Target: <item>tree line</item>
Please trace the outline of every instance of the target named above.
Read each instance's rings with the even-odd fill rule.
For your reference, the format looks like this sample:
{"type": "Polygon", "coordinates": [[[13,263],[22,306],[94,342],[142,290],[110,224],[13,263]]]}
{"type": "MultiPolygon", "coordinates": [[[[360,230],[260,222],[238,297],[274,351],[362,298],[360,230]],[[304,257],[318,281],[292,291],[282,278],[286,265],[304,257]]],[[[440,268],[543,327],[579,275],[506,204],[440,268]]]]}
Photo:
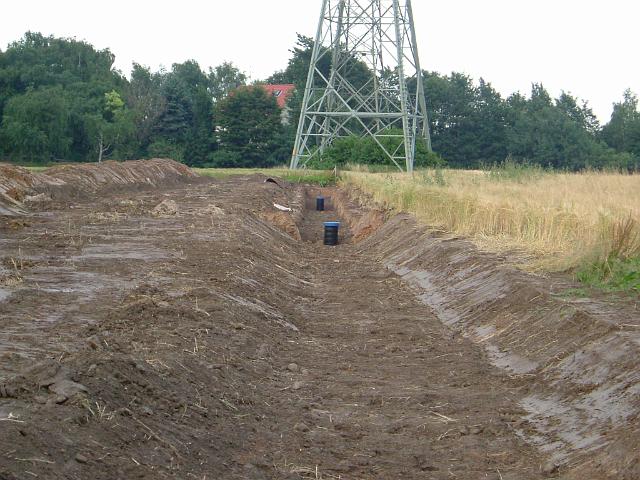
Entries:
{"type": "Polygon", "coordinates": [[[171,70],[154,72],[138,63],[134,65],[129,79],[113,68],[115,57],[109,50],[97,50],[87,43],[71,39],[46,37],[38,33],[27,33],[22,39],[11,44],[0,56],[0,156],[18,162],[45,163],[61,161],[97,161],[108,158],[124,160],[153,157],[168,157],[192,165],[239,163],[265,166],[282,162],[275,144],[280,135],[280,112],[275,100],[260,89],[236,90],[247,83],[247,76],[228,62],[204,72],[195,60],[172,65],[171,70]],[[239,133],[235,128],[238,123],[243,127],[239,133]]]}
{"type": "MultiPolygon", "coordinates": [[[[270,166],[287,163],[290,156],[313,44],[312,39],[300,35],[285,69],[250,85],[248,77],[230,62],[205,71],[193,59],[172,66],[170,70],[155,71],[135,63],[129,78],[113,68],[115,57],[109,50],[97,50],[86,42],[29,32],[0,53],[0,158],[17,162],[43,163],[169,157],[193,166],[270,166]],[[298,88],[289,102],[291,124],[283,126],[276,100],[255,84],[261,83],[294,83],[298,88]]],[[[611,167],[634,170],[640,166],[640,114],[637,96],[628,90],[615,106],[610,122],[601,126],[588,104],[564,92],[555,100],[541,84],[534,84],[529,95],[515,93],[505,99],[484,79],[477,82],[467,75],[455,72],[449,75],[426,71],[424,77],[434,150],[450,166],[470,169],[507,160],[570,170],[611,167]]],[[[337,163],[346,160],[359,163],[386,161],[369,146],[354,139],[340,144],[324,158],[337,163]]],[[[353,63],[354,84],[369,74],[363,66],[353,63]]],[[[330,71],[330,56],[326,56],[325,70],[330,71]]]]}
{"type": "Polygon", "coordinates": [[[637,169],[640,165],[640,113],[638,109],[638,98],[630,91],[625,92],[623,101],[615,104],[611,121],[602,127],[587,103],[565,92],[554,100],[542,84],[534,84],[528,98],[518,92],[504,99],[491,85],[482,79],[477,84],[467,75],[456,73],[446,76],[427,72],[425,83],[429,96],[427,100],[433,138],[433,146],[453,167],[478,168],[485,164],[499,163],[509,158],[516,162],[534,164],[558,169],[577,170],[588,168],[604,168],[637,169]]]}

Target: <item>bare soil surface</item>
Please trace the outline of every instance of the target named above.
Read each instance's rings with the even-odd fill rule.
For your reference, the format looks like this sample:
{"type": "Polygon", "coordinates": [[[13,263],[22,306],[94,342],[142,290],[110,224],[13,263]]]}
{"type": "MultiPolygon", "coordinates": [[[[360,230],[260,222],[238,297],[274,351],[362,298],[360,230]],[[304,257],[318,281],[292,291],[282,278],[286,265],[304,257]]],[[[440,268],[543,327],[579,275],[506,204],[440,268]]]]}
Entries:
{"type": "MultiPolygon", "coordinates": [[[[506,315],[531,320],[538,301],[519,294],[500,311],[505,292],[486,286],[496,301],[490,309],[483,302],[473,305],[474,295],[453,289],[487,259],[472,251],[463,271],[438,240],[405,216],[387,220],[384,211],[361,209],[340,190],[266,183],[262,176],[217,181],[185,178],[171,185],[142,191],[123,188],[71,202],[65,196],[40,206],[31,216],[0,219],[0,480],[37,478],[58,479],[446,479],[633,478],[634,409],[628,405],[618,418],[607,417],[609,432],[622,431],[608,442],[587,445],[621,458],[600,457],[601,465],[582,460],[579,449],[556,445],[564,416],[551,410],[570,394],[544,377],[549,358],[566,359],[555,350],[534,355],[517,350],[526,337],[501,340],[490,348],[471,333],[465,314],[489,323],[506,315]],[[342,244],[335,248],[322,246],[322,221],[342,221],[342,244]],[[556,423],[557,429],[532,415],[528,405],[558,395],[546,419],[556,423]],[[316,195],[328,196],[328,212],[314,212],[316,195]],[[519,360],[522,371],[509,370],[499,360],[519,360]],[[277,211],[273,203],[292,207],[293,213],[277,211]],[[449,294],[438,282],[449,276],[449,294]]],[[[637,360],[629,358],[619,372],[626,372],[626,401],[633,403],[637,360]]],[[[591,341],[612,332],[596,322],[587,336],[591,341]]],[[[504,285],[528,281],[503,272],[504,285]]],[[[574,351],[573,361],[593,365],[574,351]]],[[[608,373],[600,371],[603,386],[608,373]]],[[[495,285],[487,273],[486,285],[495,285]]]]}

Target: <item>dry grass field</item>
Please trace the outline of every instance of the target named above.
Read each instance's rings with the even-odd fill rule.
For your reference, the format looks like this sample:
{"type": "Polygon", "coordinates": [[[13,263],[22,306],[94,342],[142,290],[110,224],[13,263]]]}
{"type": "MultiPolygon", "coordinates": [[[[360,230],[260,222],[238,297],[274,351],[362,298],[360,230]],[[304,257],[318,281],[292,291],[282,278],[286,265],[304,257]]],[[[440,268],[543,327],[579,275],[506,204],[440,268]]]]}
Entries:
{"type": "Polygon", "coordinates": [[[640,176],[615,173],[589,172],[576,174],[547,172],[543,170],[510,167],[488,171],[433,170],[418,171],[412,176],[393,173],[369,173],[365,171],[350,171],[342,173],[343,184],[355,187],[392,208],[413,213],[422,222],[453,233],[471,238],[482,247],[494,251],[516,250],[528,254],[527,268],[534,270],[558,271],[577,268],[585,265],[617,259],[628,260],[640,256],[640,176]]]}

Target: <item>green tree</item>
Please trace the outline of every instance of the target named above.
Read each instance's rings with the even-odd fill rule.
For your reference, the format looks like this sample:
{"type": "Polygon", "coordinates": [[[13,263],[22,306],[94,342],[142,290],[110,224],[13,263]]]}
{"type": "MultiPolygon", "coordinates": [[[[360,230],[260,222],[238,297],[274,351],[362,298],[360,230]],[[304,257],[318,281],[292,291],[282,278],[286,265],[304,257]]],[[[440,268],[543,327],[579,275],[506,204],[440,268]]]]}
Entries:
{"type": "Polygon", "coordinates": [[[43,86],[61,86],[65,89],[79,83],[98,83],[107,84],[114,88],[122,87],[127,82],[120,73],[112,69],[116,57],[108,50],[96,50],[88,43],[70,39],[46,37],[39,33],[27,32],[22,39],[9,45],[8,49],[0,57],[0,101],[16,94],[24,93],[29,89],[36,89],[43,86]]]}
{"type": "Polygon", "coordinates": [[[116,154],[120,158],[127,158],[127,147],[131,138],[134,137],[135,131],[132,114],[125,108],[125,104],[119,93],[114,90],[105,94],[102,114],[92,115],[86,117],[87,129],[92,136],[94,144],[94,148],[97,154],[97,161],[100,162],[106,157],[116,154]]]}
{"type": "Polygon", "coordinates": [[[216,166],[233,167],[266,167],[275,165],[278,160],[275,154],[279,148],[277,140],[282,131],[281,112],[275,99],[262,88],[256,86],[240,88],[233,92],[226,98],[218,103],[216,114],[219,131],[218,136],[219,150],[213,157],[213,162],[216,166]]]}
{"type": "MultiPolygon", "coordinates": [[[[290,83],[295,84],[298,89],[304,91],[306,84],[313,50],[315,42],[314,39],[298,34],[296,44],[291,51],[291,57],[285,70],[274,73],[267,81],[269,83],[290,83]]],[[[370,80],[372,73],[364,62],[359,59],[347,54],[344,51],[341,65],[345,76],[356,89],[360,88],[370,80]]],[[[325,47],[321,47],[319,61],[317,67],[320,72],[325,78],[329,78],[332,66],[332,52],[325,47]]],[[[321,84],[321,79],[316,75],[317,86],[321,84]]]]}
{"type": "Polygon", "coordinates": [[[622,102],[614,103],[614,110],[610,122],[603,129],[602,136],[606,143],[618,152],[628,152],[640,157],[640,111],[638,111],[638,97],[630,90],[625,90],[622,102]]]}
{"type": "Polygon", "coordinates": [[[113,69],[114,55],[108,50],[97,50],[87,43],[70,39],[46,37],[38,33],[27,32],[22,39],[9,45],[8,49],[0,54],[0,111],[8,124],[3,135],[7,138],[8,130],[14,129],[5,142],[5,149],[10,156],[24,156],[27,142],[23,139],[21,148],[14,153],[12,145],[19,133],[15,128],[17,124],[15,106],[7,119],[7,109],[15,98],[26,95],[20,102],[27,104],[32,113],[32,117],[20,119],[25,131],[30,131],[33,135],[31,150],[35,150],[35,145],[45,146],[49,151],[39,153],[38,157],[43,161],[52,159],[77,160],[95,160],[94,140],[90,131],[93,120],[103,114],[104,93],[113,91],[122,92],[127,80],[118,72],[113,69]],[[64,118],[55,125],[45,126],[43,122],[48,118],[52,120],[52,111],[57,111],[55,117],[64,118]],[[58,139],[54,141],[48,132],[63,132],[55,135],[58,139]],[[52,97],[49,102],[44,94],[38,93],[48,91],[52,97]],[[41,109],[39,113],[35,110],[36,106],[41,109]]]}
{"type": "Polygon", "coordinates": [[[473,161],[472,167],[482,163],[494,163],[502,161],[507,157],[508,107],[501,95],[488,83],[481,77],[478,87],[470,126],[474,133],[473,145],[475,145],[475,155],[470,151],[466,152],[467,157],[473,161]]]}
{"type": "MultiPolygon", "coordinates": [[[[312,54],[315,42],[312,38],[298,34],[296,44],[292,50],[286,69],[275,73],[265,81],[270,84],[294,84],[296,88],[295,92],[289,101],[289,107],[291,111],[291,117],[296,123],[299,118],[309,71],[312,54]]],[[[373,74],[364,62],[352,56],[345,56],[342,60],[344,64],[342,71],[345,77],[357,91],[370,81],[373,74]]],[[[325,47],[321,47],[317,68],[323,77],[329,78],[332,66],[332,52],[325,47]]],[[[315,76],[316,87],[322,85],[322,81],[319,75],[315,76]]]]}
{"type": "MultiPolygon", "coordinates": [[[[298,34],[296,44],[292,50],[290,50],[291,56],[285,70],[277,72],[267,79],[267,83],[276,84],[295,84],[298,90],[304,91],[306,84],[311,60],[312,52],[315,41],[311,38],[298,34]]],[[[323,46],[323,53],[318,66],[320,72],[328,79],[331,69],[331,56],[323,46]]]]}
{"type": "Polygon", "coordinates": [[[209,83],[209,90],[215,102],[218,102],[227,96],[232,91],[239,87],[247,84],[248,76],[230,62],[225,62],[213,68],[210,68],[208,77],[209,83]]]}
{"type": "MultiPolygon", "coordinates": [[[[479,91],[469,76],[455,72],[448,76],[442,76],[434,72],[430,73],[425,72],[424,80],[427,99],[427,107],[430,117],[430,126],[432,134],[433,149],[444,157],[450,164],[460,167],[468,167],[477,166],[481,160],[492,160],[483,157],[488,154],[481,151],[480,147],[484,141],[481,131],[486,130],[493,134],[494,127],[490,123],[490,118],[483,119],[483,110],[480,106],[479,97],[479,91]]],[[[486,102],[492,101],[490,86],[485,85],[483,94],[487,97],[486,102]]]]}
{"type": "Polygon", "coordinates": [[[555,103],[542,84],[533,84],[531,98],[524,102],[520,96],[516,96],[511,103],[514,110],[512,114],[513,123],[508,131],[508,153],[517,159],[555,168],[576,170],[588,167],[599,167],[606,163],[606,147],[597,140],[587,129],[582,115],[576,116],[574,109],[566,106],[577,104],[575,100],[568,100],[567,96],[555,103]]]}
{"type": "Polygon", "coordinates": [[[136,150],[136,156],[145,156],[152,141],[152,137],[160,118],[167,109],[166,99],[162,91],[165,75],[163,71],[154,73],[148,68],[134,63],[131,75],[131,79],[127,87],[125,96],[127,105],[130,111],[135,128],[136,150]]]}
{"type": "Polygon", "coordinates": [[[201,165],[207,162],[213,143],[213,102],[209,89],[209,80],[207,76],[200,68],[197,62],[191,60],[180,64],[174,64],[171,72],[167,74],[164,80],[162,90],[165,99],[166,105],[155,126],[154,142],[149,146],[150,151],[165,156],[171,154],[172,158],[190,165],[201,165]]]}
{"type": "Polygon", "coordinates": [[[69,131],[69,110],[62,87],[49,87],[36,90],[29,90],[25,93],[12,97],[5,105],[0,136],[10,159],[19,161],[42,162],[65,158],[69,152],[72,141],[69,131]]]}
{"type": "Polygon", "coordinates": [[[586,101],[583,101],[581,105],[576,98],[569,94],[563,91],[560,96],[556,101],[556,105],[564,114],[570,118],[584,130],[593,135],[598,135],[601,129],[599,121],[586,101]]]}

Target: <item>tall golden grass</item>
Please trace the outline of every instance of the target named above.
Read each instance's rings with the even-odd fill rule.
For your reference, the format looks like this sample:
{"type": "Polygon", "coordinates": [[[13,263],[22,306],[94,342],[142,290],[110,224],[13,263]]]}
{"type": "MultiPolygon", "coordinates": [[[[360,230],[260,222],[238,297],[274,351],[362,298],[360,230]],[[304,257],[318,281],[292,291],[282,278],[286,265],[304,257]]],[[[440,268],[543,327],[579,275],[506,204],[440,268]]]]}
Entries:
{"type": "Polygon", "coordinates": [[[527,254],[526,266],[533,270],[559,271],[573,268],[587,261],[605,260],[611,257],[630,258],[640,256],[640,176],[614,173],[588,172],[575,174],[549,172],[534,169],[481,171],[431,170],[416,172],[413,176],[397,173],[369,173],[365,171],[342,172],[342,183],[356,188],[395,210],[413,213],[421,222],[452,233],[469,237],[485,249],[496,251],[515,250],[527,254]]]}

